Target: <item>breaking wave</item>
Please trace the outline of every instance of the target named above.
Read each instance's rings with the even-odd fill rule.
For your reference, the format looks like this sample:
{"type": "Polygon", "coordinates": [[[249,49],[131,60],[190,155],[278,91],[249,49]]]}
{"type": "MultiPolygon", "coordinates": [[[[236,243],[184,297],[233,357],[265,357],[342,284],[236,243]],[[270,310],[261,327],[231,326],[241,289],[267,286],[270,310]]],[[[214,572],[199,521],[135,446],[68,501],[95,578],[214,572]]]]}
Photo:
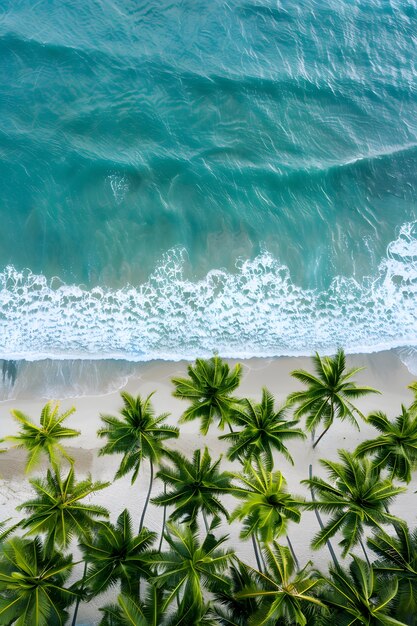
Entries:
{"type": "Polygon", "coordinates": [[[185,278],[186,251],[181,248],[168,251],[146,282],[136,287],[130,285],[118,290],[99,287],[89,289],[33,274],[30,270],[18,271],[9,265],[0,275],[0,357],[6,359],[122,359],[130,361],[146,361],[154,359],[180,360],[210,355],[215,351],[226,357],[240,358],[311,354],[314,349],[327,354],[341,345],[349,352],[369,352],[404,346],[417,347],[417,221],[402,225],[396,239],[389,244],[385,258],[380,262],[377,275],[357,281],[354,277],[336,276],[326,290],[304,289],[292,282],[289,269],[266,251],[252,260],[237,260],[235,273],[212,269],[202,280],[194,282],[185,278]]]}

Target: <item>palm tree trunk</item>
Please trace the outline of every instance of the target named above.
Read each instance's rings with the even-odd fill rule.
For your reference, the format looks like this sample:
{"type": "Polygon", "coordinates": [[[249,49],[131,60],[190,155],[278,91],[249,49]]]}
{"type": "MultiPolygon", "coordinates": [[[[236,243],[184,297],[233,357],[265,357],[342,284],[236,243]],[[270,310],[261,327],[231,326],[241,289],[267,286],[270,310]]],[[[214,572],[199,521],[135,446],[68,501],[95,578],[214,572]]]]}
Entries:
{"type": "Polygon", "coordinates": [[[322,433],[319,437],[314,443],[312,447],[313,447],[314,450],[315,448],[318,444],[322,438],[327,432],[329,429],[331,425],[330,423],[329,425],[322,433]]]}
{"type": "Polygon", "coordinates": [[[359,542],[361,546],[363,552],[366,560],[369,567],[371,567],[371,564],[369,559],[364,545],[362,541],[363,540],[359,538],[359,542]]]}
{"type": "Polygon", "coordinates": [[[257,563],[258,569],[261,573],[262,571],[262,565],[261,563],[258,549],[255,536],[253,533],[251,536],[255,555],[257,563]]]}
{"type": "Polygon", "coordinates": [[[300,570],[299,563],[298,559],[293,548],[292,544],[288,535],[286,535],[287,542],[297,570],[298,571],[300,570]]]}
{"type": "Polygon", "coordinates": [[[258,533],[256,533],[256,538],[258,549],[262,563],[263,567],[263,571],[266,571],[267,569],[265,560],[263,555],[261,546],[259,538],[258,533]]]}
{"type": "MultiPolygon", "coordinates": [[[[80,594],[77,598],[75,607],[72,621],[71,626],[76,626],[76,623],[79,607],[81,600],[81,596],[80,594]]],[[[87,561],[85,561],[84,564],[83,576],[82,577],[80,593],[81,594],[84,588],[84,584],[87,571],[87,561]]]]}
{"type": "MultiPolygon", "coordinates": [[[[162,525],[160,541],[158,549],[158,552],[160,552],[162,546],[165,529],[166,519],[166,515],[167,507],[168,506],[164,505],[163,512],[163,521],[162,525]]],[[[166,484],[164,481],[164,495],[166,495],[166,484]]]]}
{"type": "Polygon", "coordinates": [[[152,459],[150,459],[150,480],[149,487],[148,491],[143,510],[140,521],[138,534],[140,533],[143,527],[144,519],[147,507],[149,503],[152,488],[153,482],[153,477],[154,471],[152,459]]]}
{"type": "MultiPolygon", "coordinates": [[[[333,548],[331,542],[327,539],[326,544],[328,548],[332,559],[335,566],[339,568],[339,564],[333,548]]],[[[315,510],[315,514],[319,524],[320,527],[322,531],[324,527],[324,525],[318,510],[316,508],[315,510]]],[[[312,478],[312,466],[310,463],[309,470],[309,475],[310,481],[312,478]]],[[[310,487],[311,496],[313,501],[315,501],[315,498],[314,493],[312,488],[310,487]]]]}
{"type": "Polygon", "coordinates": [[[207,535],[209,532],[209,527],[205,511],[203,510],[202,509],[202,514],[205,527],[206,533],[207,535]]]}
{"type": "Polygon", "coordinates": [[[313,450],[316,447],[324,435],[326,434],[333,422],[334,416],[334,409],[333,402],[331,402],[330,413],[330,421],[328,426],[327,427],[320,436],[313,444],[313,450]]]}

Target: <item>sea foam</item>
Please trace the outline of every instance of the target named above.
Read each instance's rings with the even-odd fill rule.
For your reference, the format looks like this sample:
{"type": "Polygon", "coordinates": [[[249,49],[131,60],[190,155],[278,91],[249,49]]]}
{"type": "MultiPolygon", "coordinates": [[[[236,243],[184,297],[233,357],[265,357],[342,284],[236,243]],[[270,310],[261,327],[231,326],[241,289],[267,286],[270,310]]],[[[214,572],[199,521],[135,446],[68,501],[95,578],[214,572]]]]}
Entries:
{"type": "Polygon", "coordinates": [[[9,265],[0,275],[0,357],[7,359],[122,359],[133,361],[193,359],[197,356],[207,356],[216,351],[226,357],[247,358],[255,356],[306,355],[315,350],[329,354],[341,345],[349,352],[369,352],[404,346],[417,347],[417,222],[402,225],[396,239],[390,243],[375,275],[357,281],[354,277],[336,276],[326,290],[305,289],[293,283],[289,269],[266,251],[251,260],[238,259],[235,272],[212,270],[200,281],[185,279],[186,252],[182,247],[168,251],[145,283],[120,289],[85,288],[35,274],[29,270],[19,271],[9,265]]]}

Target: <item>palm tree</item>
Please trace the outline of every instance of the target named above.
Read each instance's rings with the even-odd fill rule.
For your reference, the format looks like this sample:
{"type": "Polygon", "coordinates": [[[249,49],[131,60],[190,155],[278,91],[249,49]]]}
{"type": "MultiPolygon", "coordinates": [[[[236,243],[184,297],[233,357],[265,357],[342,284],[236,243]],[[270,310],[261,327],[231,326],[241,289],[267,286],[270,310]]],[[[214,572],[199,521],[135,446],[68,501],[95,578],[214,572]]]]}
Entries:
{"type": "Polygon", "coordinates": [[[235,407],[239,404],[239,400],[231,395],[239,385],[242,371],[241,365],[237,364],[231,373],[228,364],[224,363],[217,355],[208,360],[196,359],[195,365],[189,365],[187,369],[189,378],[173,378],[172,381],[176,388],[172,395],[179,398],[191,401],[191,405],[184,413],[180,419],[180,423],[191,421],[197,418],[201,418],[201,433],[205,435],[216,418],[219,422],[218,427],[223,430],[226,423],[229,427],[235,407]]]}
{"type": "Polygon", "coordinates": [[[391,536],[380,530],[367,540],[368,545],[379,558],[372,564],[376,574],[390,580],[397,580],[398,588],[394,602],[394,614],[407,624],[413,626],[417,626],[417,529],[411,532],[405,523],[401,525],[395,525],[396,536],[391,536]]]}
{"type": "Polygon", "coordinates": [[[178,428],[163,423],[168,416],[167,412],[156,417],[151,402],[152,392],[144,401],[139,394],[136,398],[126,392],[121,392],[124,405],[120,412],[122,419],[109,415],[100,416],[105,426],[98,431],[98,436],[107,439],[107,443],[99,450],[99,455],[120,453],[124,456],[114,478],[119,478],[132,472],[131,483],[135,483],[143,458],[149,459],[150,469],[150,478],[149,487],[139,526],[139,532],[142,530],[146,511],[149,501],[153,482],[154,464],[159,462],[164,450],[164,441],[171,438],[176,438],[180,435],[178,428]]]}
{"type": "Polygon", "coordinates": [[[148,594],[144,602],[128,594],[120,594],[117,599],[117,604],[107,605],[99,610],[105,614],[99,626],[161,626],[163,616],[161,609],[164,595],[164,591],[156,588],[155,586],[149,586],[148,594]]]}
{"type": "Polygon", "coordinates": [[[218,524],[218,520],[211,524],[210,531],[200,545],[197,534],[188,527],[179,527],[171,523],[168,524],[169,533],[164,536],[170,548],[167,552],[157,552],[147,557],[149,561],[155,568],[155,576],[149,580],[159,588],[166,588],[169,592],[162,606],[164,612],[174,598],[178,599],[179,610],[190,606],[190,602],[200,608],[204,606],[204,589],[215,590],[228,584],[223,573],[233,557],[234,553],[220,549],[223,543],[228,539],[227,535],[217,540],[212,532],[218,524]]]}
{"type": "Polygon", "coordinates": [[[77,595],[65,586],[73,567],[72,556],[65,556],[55,551],[46,551],[40,539],[27,540],[17,537],[9,540],[4,544],[0,558],[0,620],[2,624],[21,626],[56,626],[64,624],[68,617],[67,608],[76,599],[77,595]]]}
{"type": "Polygon", "coordinates": [[[192,603],[178,608],[175,612],[168,615],[163,613],[161,609],[163,602],[164,592],[154,586],[150,586],[148,592],[148,597],[142,602],[130,596],[123,594],[119,595],[118,600],[118,604],[108,605],[100,609],[105,614],[99,626],[216,626],[217,622],[213,622],[208,616],[208,606],[199,607],[192,603]]]}
{"type": "Polygon", "coordinates": [[[98,595],[120,581],[122,592],[129,594],[137,594],[139,578],[149,578],[150,568],[143,558],[156,538],[156,533],[143,528],[137,536],[133,535],[130,513],[125,509],[119,516],[115,525],[108,522],[102,522],[98,525],[96,534],[91,541],[83,541],[80,545],[85,560],[89,565],[85,579],[85,585],[91,589],[94,595],[98,595]]]}
{"type": "Polygon", "coordinates": [[[328,471],[330,482],[317,477],[301,481],[309,486],[317,499],[304,505],[309,510],[317,509],[333,516],[313,539],[312,546],[315,550],[321,547],[340,530],[343,535],[343,539],[339,544],[343,549],[344,558],[357,543],[361,544],[366,556],[364,547],[361,540],[366,526],[374,528],[384,524],[401,523],[400,519],[388,513],[387,506],[398,494],[404,492],[405,488],[393,486],[391,480],[387,478],[381,478],[379,471],[369,459],[358,459],[352,454],[344,450],[339,450],[340,463],[323,460],[319,461],[328,471]]]}
{"type": "Polygon", "coordinates": [[[260,606],[255,615],[249,618],[249,625],[260,626],[265,624],[288,623],[303,626],[307,625],[306,608],[309,603],[320,607],[324,606],[317,596],[317,589],[322,580],[311,570],[311,562],[302,569],[298,570],[289,549],[280,545],[275,541],[270,544],[265,544],[263,551],[264,558],[267,564],[266,572],[255,571],[252,567],[256,580],[256,584],[250,584],[235,595],[239,599],[254,598],[260,600],[260,606]]]}
{"type": "Polygon", "coordinates": [[[392,421],[382,412],[371,413],[366,420],[382,434],[378,437],[364,442],[357,447],[355,454],[359,459],[367,455],[372,455],[374,465],[381,469],[387,469],[390,473],[392,478],[397,478],[402,481],[409,483],[411,479],[411,472],[417,468],[417,413],[408,410],[402,404],[402,413],[392,421]]]}
{"type": "Polygon", "coordinates": [[[64,427],[62,424],[76,409],[72,408],[59,415],[59,403],[53,404],[49,402],[42,408],[40,419],[40,425],[35,424],[29,417],[20,411],[12,409],[11,413],[20,426],[20,430],[18,435],[5,437],[2,441],[6,441],[14,443],[14,448],[23,449],[27,450],[28,454],[26,468],[26,472],[32,471],[39,463],[43,454],[47,457],[52,466],[57,467],[61,459],[64,458],[72,465],[73,460],[67,453],[60,443],[61,440],[76,437],[80,434],[80,431],[64,427]]]}
{"type": "Polygon", "coordinates": [[[143,610],[143,606],[140,600],[125,594],[120,594],[117,599],[117,604],[106,605],[100,609],[104,614],[99,626],[160,626],[160,616],[156,606],[156,620],[151,617],[152,621],[147,621],[147,617],[143,610]]]}
{"type": "Polygon", "coordinates": [[[245,500],[234,511],[230,517],[230,523],[237,519],[244,522],[240,536],[243,540],[252,537],[258,568],[262,569],[256,544],[256,540],[260,537],[262,541],[269,543],[280,535],[286,534],[289,520],[299,523],[301,516],[300,509],[302,501],[294,498],[288,492],[286,487],[287,483],[280,471],[270,472],[264,469],[261,463],[257,460],[255,466],[246,465],[244,473],[234,474],[234,478],[238,479],[238,485],[233,485],[231,492],[236,497],[245,500]]]}
{"type": "Polygon", "coordinates": [[[32,479],[30,482],[36,493],[36,498],[25,502],[17,507],[18,510],[24,510],[28,515],[21,523],[22,528],[27,529],[29,534],[45,533],[49,547],[57,544],[66,549],[74,536],[82,539],[89,538],[95,529],[98,519],[108,517],[109,512],[103,507],[81,501],[95,492],[104,489],[110,483],[97,482],[93,483],[90,477],[77,483],[75,479],[73,465],[64,479],[57,468],[54,472],[48,470],[46,479],[32,479]]]}
{"type": "MultiPolygon", "coordinates": [[[[46,539],[45,548],[47,552],[53,551],[55,544],[67,548],[74,536],[80,539],[88,539],[95,530],[98,519],[109,517],[109,512],[103,507],[81,501],[97,491],[106,488],[110,483],[97,482],[93,483],[90,476],[77,483],[75,479],[73,466],[72,464],[66,478],[61,477],[60,469],[56,466],[53,472],[48,469],[46,479],[34,479],[30,481],[36,493],[37,497],[18,506],[16,510],[24,510],[30,515],[21,522],[21,527],[28,530],[28,534],[46,533],[46,539]]],[[[84,590],[84,585],[87,563],[84,563],[84,572],[77,591],[77,598],[72,622],[72,626],[75,626],[80,602],[85,595],[84,590]]]]}
{"type": "Polygon", "coordinates": [[[416,381],[412,383],[407,387],[413,391],[415,398],[414,402],[410,405],[409,410],[411,411],[415,411],[417,408],[417,381],[416,381]]]}
{"type": "Polygon", "coordinates": [[[329,567],[330,575],[326,580],[327,584],[321,595],[322,601],[333,609],[331,623],[343,626],[404,626],[404,623],[390,616],[390,612],[398,587],[397,580],[390,583],[379,581],[372,566],[354,555],[348,571],[338,567],[329,567]]]}
{"type": "Polygon", "coordinates": [[[242,427],[241,431],[224,435],[219,438],[232,442],[232,444],[228,452],[228,459],[233,460],[239,459],[243,462],[249,462],[254,458],[261,455],[270,470],[273,465],[273,451],[279,452],[293,465],[293,460],[284,442],[288,440],[307,437],[303,431],[296,427],[297,421],[287,421],[285,406],[277,411],[274,408],[274,397],[267,389],[263,387],[261,403],[257,404],[248,399],[243,400],[242,407],[235,411],[233,419],[235,424],[242,427]]]}
{"type": "Polygon", "coordinates": [[[212,612],[220,626],[247,626],[250,618],[256,614],[259,609],[259,601],[255,598],[251,597],[247,598],[238,598],[237,594],[244,589],[256,586],[255,576],[251,568],[246,565],[242,562],[237,560],[229,569],[229,575],[227,576],[228,586],[219,590],[214,595],[215,601],[212,612]]]}
{"type": "Polygon", "coordinates": [[[351,400],[361,397],[369,393],[380,393],[371,387],[359,387],[350,379],[364,368],[354,368],[346,371],[345,355],[343,350],[339,349],[334,357],[327,357],[321,358],[317,352],[313,358],[316,375],[310,373],[305,370],[294,370],[291,375],[307,386],[306,390],[291,393],[288,397],[288,403],[299,405],[294,415],[297,419],[307,415],[306,425],[307,429],[314,432],[320,422],[324,423],[325,428],[312,447],[315,448],[331,426],[335,418],[347,419],[359,429],[354,413],[365,419],[359,409],[352,404],[351,400]]]}
{"type": "Polygon", "coordinates": [[[170,516],[170,520],[189,523],[194,530],[199,512],[203,514],[206,532],[208,532],[207,515],[215,516],[223,515],[228,519],[228,512],[217,497],[229,492],[231,483],[231,475],[226,472],[221,472],[219,468],[221,457],[213,464],[207,446],[203,452],[196,450],[191,461],[177,451],[167,451],[168,458],[172,461],[173,467],[162,465],[157,475],[170,489],[152,499],[153,504],[164,506],[174,505],[175,509],[170,516]]]}

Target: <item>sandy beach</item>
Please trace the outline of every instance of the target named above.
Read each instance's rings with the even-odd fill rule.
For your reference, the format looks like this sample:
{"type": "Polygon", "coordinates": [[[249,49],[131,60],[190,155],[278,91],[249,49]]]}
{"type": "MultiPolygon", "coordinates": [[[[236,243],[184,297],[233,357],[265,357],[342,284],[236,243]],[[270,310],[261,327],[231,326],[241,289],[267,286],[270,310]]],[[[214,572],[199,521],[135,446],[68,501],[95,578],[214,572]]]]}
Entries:
{"type": "MultiPolygon", "coordinates": [[[[112,481],[120,457],[98,457],[97,452],[102,443],[95,434],[100,425],[100,414],[117,414],[121,404],[119,391],[99,395],[62,399],[61,408],[66,409],[75,406],[76,412],[68,419],[68,425],[82,431],[69,450],[76,459],[76,471],[79,476],[91,473],[94,480],[112,481]]],[[[381,395],[370,395],[358,402],[358,406],[365,414],[373,410],[382,410],[392,417],[398,414],[402,403],[409,404],[413,397],[407,387],[415,378],[406,368],[394,352],[383,352],[373,354],[348,356],[348,367],[365,367],[364,371],[357,375],[356,380],[381,391],[381,395]]],[[[359,433],[347,421],[334,424],[317,448],[313,452],[309,435],[305,442],[290,443],[288,447],[294,459],[294,468],[281,458],[276,458],[275,467],[283,472],[293,493],[308,497],[306,489],[299,481],[308,477],[309,464],[313,465],[314,473],[321,473],[319,458],[335,459],[339,448],[353,450],[362,440],[376,436],[376,432],[363,422],[359,433]]],[[[276,397],[277,405],[281,405],[290,392],[300,388],[300,384],[289,375],[292,370],[302,368],[311,369],[311,359],[302,357],[297,358],[253,359],[242,361],[243,369],[242,383],[237,395],[260,400],[262,386],[266,386],[276,397]]],[[[172,397],[171,377],[186,374],[187,362],[150,362],[135,367],[124,388],[134,394],[147,395],[155,390],[153,404],[157,413],[170,412],[168,423],[176,424],[187,403],[172,397]]],[[[22,451],[10,450],[0,456],[1,495],[0,499],[1,519],[18,518],[14,508],[32,496],[31,486],[24,474],[25,455],[22,451]]],[[[110,508],[112,522],[126,506],[130,510],[134,520],[139,518],[148,485],[148,467],[145,463],[136,483],[132,486],[129,479],[116,481],[94,497],[94,502],[110,508]]],[[[289,533],[301,565],[312,558],[318,567],[325,568],[329,558],[327,549],[314,553],[310,548],[311,537],[319,530],[314,512],[304,512],[300,525],[290,524],[289,533]]],[[[196,448],[207,446],[213,459],[226,452],[226,445],[218,440],[219,431],[211,429],[205,438],[199,432],[199,422],[181,425],[181,436],[171,444],[189,457],[196,448]]],[[[12,408],[20,409],[36,420],[46,399],[39,397],[18,397],[1,403],[0,437],[15,434],[16,426],[10,414],[12,408]]],[[[415,526],[415,496],[409,497],[417,488],[415,479],[408,488],[408,493],[398,497],[392,508],[392,512],[407,520],[411,527],[415,526]]],[[[240,558],[252,563],[253,559],[251,543],[239,540],[239,523],[231,527],[224,523],[219,533],[229,533],[231,542],[240,558]]],[[[105,603],[99,598],[94,603],[80,605],[79,624],[95,624],[99,618],[97,607],[105,603]]],[[[162,509],[150,506],[144,524],[152,530],[159,531],[162,523],[162,509]]],[[[222,468],[239,470],[223,456],[222,468]]],[[[232,510],[236,503],[233,497],[227,497],[227,509],[232,510]]],[[[161,484],[155,480],[153,495],[161,492],[161,484]]],[[[34,475],[43,473],[41,467],[34,475]]]]}

